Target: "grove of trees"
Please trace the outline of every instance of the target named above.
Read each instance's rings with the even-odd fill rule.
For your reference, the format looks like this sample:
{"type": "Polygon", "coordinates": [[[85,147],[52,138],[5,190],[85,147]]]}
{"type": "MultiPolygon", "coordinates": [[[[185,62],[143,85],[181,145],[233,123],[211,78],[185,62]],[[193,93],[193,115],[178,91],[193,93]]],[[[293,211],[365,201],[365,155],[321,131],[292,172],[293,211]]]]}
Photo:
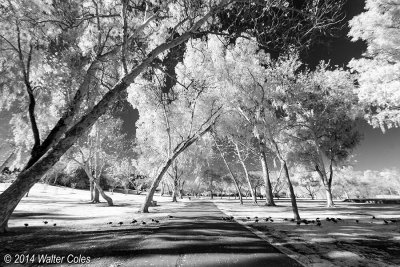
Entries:
{"type": "MultiPolygon", "coordinates": [[[[16,149],[10,157],[18,152],[22,167],[14,181],[0,196],[0,233],[8,230],[8,220],[20,201],[35,183],[54,177],[54,183],[63,175],[81,170],[81,176],[88,180],[91,202],[98,202],[100,194],[111,206],[114,202],[105,189],[139,187],[135,181],[141,180],[140,189],[149,188],[140,212],[148,212],[158,187],[171,187],[173,202],[186,193],[196,194],[207,191],[212,199],[214,194],[237,196],[241,204],[245,195],[250,196],[255,204],[262,194],[266,206],[275,206],[274,196],[284,194],[290,198],[295,220],[301,220],[296,198],[305,196],[313,198],[323,191],[328,208],[334,206],[333,198],[367,196],[371,193],[349,189],[373,180],[370,173],[357,174],[348,164],[352,152],[362,138],[356,126],[356,118],[365,117],[373,126],[398,127],[400,94],[399,5],[390,1],[366,0],[366,11],[349,22],[351,38],[366,40],[368,47],[364,58],[350,61],[349,68],[341,68],[322,62],[316,66],[308,66],[303,57],[319,37],[333,35],[344,26],[344,1],[326,0],[317,1],[271,0],[92,0],[12,1],[0,0],[0,111],[13,113],[10,123],[16,149]],[[124,123],[117,114],[126,101],[139,112],[135,137],[128,137],[123,130],[124,123]]],[[[389,194],[399,191],[394,178],[389,194]]],[[[392,177],[393,170],[375,175],[392,177]]],[[[374,192],[389,193],[376,187],[374,192]]]]}

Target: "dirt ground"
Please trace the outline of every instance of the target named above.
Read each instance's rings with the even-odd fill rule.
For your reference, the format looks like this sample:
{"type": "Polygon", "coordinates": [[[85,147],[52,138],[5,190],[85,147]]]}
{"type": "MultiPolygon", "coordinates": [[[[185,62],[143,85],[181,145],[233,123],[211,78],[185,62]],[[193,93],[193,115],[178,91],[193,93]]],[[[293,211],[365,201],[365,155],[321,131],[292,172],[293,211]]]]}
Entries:
{"type": "Polygon", "coordinates": [[[271,243],[294,257],[306,266],[372,266],[400,266],[400,205],[358,204],[337,201],[335,208],[326,208],[324,201],[298,200],[300,215],[302,219],[313,220],[320,218],[321,226],[311,223],[307,225],[303,223],[299,225],[286,219],[293,218],[291,207],[287,200],[276,200],[277,207],[268,207],[263,205],[262,200],[257,206],[248,200],[242,206],[231,200],[221,200],[217,199],[213,201],[218,208],[230,216],[234,216],[237,221],[262,233],[271,243]],[[341,218],[337,222],[327,221],[326,218],[341,218]],[[271,217],[273,221],[265,221],[265,217],[271,217]],[[256,215],[259,221],[255,222],[256,215]],[[388,221],[387,225],[384,220],[388,221]]]}

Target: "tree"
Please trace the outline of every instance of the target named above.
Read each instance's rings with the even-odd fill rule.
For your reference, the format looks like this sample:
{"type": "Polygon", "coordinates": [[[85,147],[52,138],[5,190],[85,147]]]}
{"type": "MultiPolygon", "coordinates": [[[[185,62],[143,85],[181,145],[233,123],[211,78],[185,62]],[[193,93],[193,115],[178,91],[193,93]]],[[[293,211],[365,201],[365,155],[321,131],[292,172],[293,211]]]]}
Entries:
{"type": "Polygon", "coordinates": [[[113,183],[114,187],[121,186],[125,189],[127,189],[132,185],[134,184],[134,181],[137,177],[137,171],[135,167],[135,160],[132,160],[128,157],[116,157],[114,158],[113,158],[110,165],[106,170],[112,177],[109,178],[110,182],[113,183]]]}
{"type": "MultiPolygon", "coordinates": [[[[189,5],[187,9],[172,8],[178,3],[169,5],[163,4],[153,4],[144,10],[139,5],[133,4],[130,14],[132,24],[126,41],[132,45],[128,72],[119,77],[111,74],[116,69],[114,64],[103,64],[107,62],[118,62],[121,49],[120,34],[114,28],[121,28],[120,13],[111,10],[120,10],[122,6],[118,3],[110,2],[100,6],[96,1],[86,1],[85,5],[71,4],[73,12],[65,12],[73,18],[60,18],[58,8],[63,5],[54,4],[55,6],[44,5],[48,10],[45,20],[34,21],[33,25],[40,25],[47,22],[61,29],[65,27],[69,29],[80,28],[77,43],[81,46],[77,47],[78,53],[72,56],[71,60],[85,58],[79,64],[84,65],[83,77],[58,120],[30,158],[24,170],[20,173],[15,181],[0,197],[0,232],[7,231],[8,219],[22,197],[59,159],[75,142],[78,138],[92,126],[99,117],[105,113],[135,79],[162,53],[186,41],[217,12],[229,5],[230,1],[213,2],[201,9],[195,6],[189,5]],[[82,105],[91,88],[91,82],[95,79],[107,90],[91,108],[87,109],[82,105]],[[157,28],[170,24],[172,29],[180,30],[178,36],[168,34],[168,27],[164,27],[159,31],[148,28],[151,23],[157,28]],[[104,15],[108,10],[111,15],[104,15]]],[[[29,10],[30,1],[24,1],[15,10],[29,10]]]]}
{"type": "Polygon", "coordinates": [[[359,99],[365,111],[365,117],[370,124],[375,127],[380,127],[384,133],[385,128],[399,127],[400,123],[400,94],[398,89],[400,82],[400,22],[398,19],[400,10],[400,6],[396,1],[376,0],[366,0],[365,7],[366,11],[355,17],[349,23],[350,27],[349,36],[351,36],[353,41],[362,40],[367,43],[367,50],[362,59],[354,59],[348,64],[358,75],[358,80],[359,86],[357,89],[359,99]]]}
{"type": "MultiPolygon", "coordinates": [[[[15,23],[14,17],[23,18],[26,23],[18,25],[22,27],[33,27],[51,40],[42,49],[51,51],[70,63],[74,75],[66,77],[68,93],[65,97],[65,104],[56,115],[54,122],[42,136],[40,145],[36,145],[25,167],[14,182],[0,197],[0,232],[6,231],[9,218],[22,197],[95,122],[100,117],[107,112],[138,76],[165,52],[183,43],[201,31],[211,28],[218,20],[212,19],[223,9],[235,12],[232,3],[241,1],[222,0],[218,1],[200,1],[194,5],[190,0],[167,2],[151,2],[139,1],[131,3],[110,1],[58,2],[52,3],[36,1],[7,2],[1,4],[2,14],[7,14],[3,20],[7,34],[14,31],[9,31],[9,22],[15,23]],[[93,88],[102,89],[99,96],[91,99],[93,88]],[[53,29],[43,30],[43,25],[53,29]],[[88,98],[93,105],[86,105],[88,98]],[[37,18],[31,14],[41,14],[37,18]]],[[[291,6],[282,1],[255,1],[240,3],[250,11],[254,3],[258,9],[276,16],[279,21],[285,21],[288,14],[299,14],[310,22],[307,26],[307,40],[312,32],[326,31],[330,25],[335,24],[337,16],[331,16],[337,14],[341,6],[334,1],[326,0],[323,4],[313,3],[300,6],[291,6]],[[303,7],[314,12],[300,12],[303,7]]],[[[51,82],[55,76],[52,73],[43,85],[49,89],[56,88],[51,82]]],[[[5,34],[1,36],[2,44],[14,45],[5,34]]],[[[2,46],[2,55],[7,53],[11,48],[2,46]]],[[[21,91],[21,86],[9,88],[21,91]]],[[[42,41],[48,38],[37,38],[42,41]]],[[[258,22],[255,17],[252,22],[258,22]]],[[[20,77],[19,82],[24,82],[20,77]]],[[[5,68],[7,75],[9,70],[5,68]]]]}
{"type": "Polygon", "coordinates": [[[190,74],[186,69],[186,63],[185,61],[177,66],[177,84],[167,92],[162,92],[163,82],[168,74],[159,69],[152,70],[142,76],[140,82],[129,90],[129,100],[133,107],[138,109],[140,115],[137,134],[138,144],[143,144],[143,149],[158,151],[154,154],[159,165],[159,169],[153,180],[145,200],[141,208],[141,212],[147,212],[155,192],[160,182],[171,166],[171,171],[173,179],[173,190],[176,201],[176,194],[179,189],[179,180],[181,175],[178,170],[178,166],[176,161],[181,154],[210,130],[219,116],[221,109],[219,102],[208,83],[200,81],[193,82],[190,74]]]}
{"type": "Polygon", "coordinates": [[[219,180],[221,177],[211,169],[205,169],[202,174],[195,179],[195,183],[199,185],[204,187],[204,190],[210,193],[210,197],[212,200],[214,195],[217,187],[217,182],[218,184],[219,180]]]}
{"type": "Polygon", "coordinates": [[[236,176],[234,172],[230,166],[228,162],[226,154],[228,154],[223,149],[218,143],[218,141],[214,134],[212,134],[212,137],[214,141],[215,146],[219,153],[228,171],[233,183],[234,184],[239,198],[240,204],[243,204],[241,189],[240,185],[239,180],[236,176]]]}
{"type": "Polygon", "coordinates": [[[357,99],[353,92],[353,81],[348,72],[340,69],[330,70],[323,63],[314,71],[308,71],[306,70],[295,77],[295,82],[285,94],[285,111],[294,122],[294,126],[292,134],[298,141],[295,147],[298,151],[298,160],[309,166],[318,173],[326,192],[327,206],[330,207],[334,206],[332,195],[333,165],[337,165],[349,158],[353,149],[357,146],[361,138],[360,133],[356,130],[355,119],[358,110],[357,105],[357,99]]]}
{"type": "MultiPolygon", "coordinates": [[[[303,166],[293,166],[295,167],[291,168],[291,172],[293,173],[292,178],[293,176],[294,180],[300,189],[306,193],[310,198],[314,200],[316,195],[319,191],[321,187],[321,184],[317,177],[303,166]]],[[[315,171],[314,174],[316,174],[315,171]]]]}
{"type": "Polygon", "coordinates": [[[100,184],[101,177],[109,164],[115,162],[123,152],[123,143],[125,135],[121,134],[121,129],[122,121],[109,116],[104,116],[99,120],[98,120],[87,135],[79,140],[70,150],[69,157],[84,169],[86,174],[89,178],[90,183],[91,201],[95,203],[99,202],[99,192],[111,207],[113,205],[113,201],[103,190],[100,184]]]}
{"type": "MultiPolygon", "coordinates": [[[[222,151],[235,155],[243,170],[248,187],[252,197],[254,203],[257,203],[257,199],[251,182],[248,168],[246,164],[246,160],[251,157],[255,150],[252,137],[253,136],[251,130],[243,119],[238,113],[234,112],[226,112],[220,119],[218,124],[214,128],[214,135],[215,133],[222,139],[226,139],[227,142],[219,142],[218,148],[222,151]]],[[[224,152],[221,156],[226,159],[224,152]]]]}

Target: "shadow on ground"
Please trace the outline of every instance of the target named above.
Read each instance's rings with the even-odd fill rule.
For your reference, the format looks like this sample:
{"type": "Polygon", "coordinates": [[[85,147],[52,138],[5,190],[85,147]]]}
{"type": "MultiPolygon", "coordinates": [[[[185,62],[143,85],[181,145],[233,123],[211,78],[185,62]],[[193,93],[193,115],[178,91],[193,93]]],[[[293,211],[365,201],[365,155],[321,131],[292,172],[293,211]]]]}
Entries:
{"type": "Polygon", "coordinates": [[[224,214],[216,208],[214,204],[209,202],[195,201],[188,203],[171,218],[161,218],[159,224],[148,219],[146,225],[141,224],[141,221],[134,224],[125,223],[121,226],[117,226],[115,221],[110,225],[101,225],[85,226],[81,229],[69,229],[54,227],[42,227],[14,228],[14,232],[0,237],[0,242],[5,245],[0,247],[0,256],[5,254],[38,253],[54,254],[60,256],[65,256],[69,254],[90,256],[96,266],[106,266],[117,261],[122,262],[122,266],[145,266],[150,263],[156,266],[302,266],[295,261],[283,254],[236,222],[229,222],[221,220],[224,214]]]}

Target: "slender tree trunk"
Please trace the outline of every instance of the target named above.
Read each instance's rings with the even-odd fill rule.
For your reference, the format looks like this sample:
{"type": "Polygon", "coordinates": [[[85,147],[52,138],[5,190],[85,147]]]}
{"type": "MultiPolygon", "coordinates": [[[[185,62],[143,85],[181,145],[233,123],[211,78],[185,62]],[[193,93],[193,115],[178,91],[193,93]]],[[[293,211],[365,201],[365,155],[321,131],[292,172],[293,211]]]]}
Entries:
{"type": "Polygon", "coordinates": [[[173,191],[172,202],[177,202],[178,190],[179,190],[178,185],[176,180],[174,178],[173,185],[173,191]]]}
{"type": "Polygon", "coordinates": [[[164,195],[165,185],[165,184],[162,180],[161,183],[161,193],[160,193],[162,197],[164,195]]]}
{"type": "Polygon", "coordinates": [[[234,184],[237,191],[238,196],[240,204],[243,204],[243,197],[241,192],[240,189],[239,185],[236,178],[227,162],[224,155],[222,153],[221,156],[222,157],[225,164],[230,174],[232,180],[234,184]]]}
{"type": "Polygon", "coordinates": [[[269,172],[266,155],[264,150],[262,149],[261,148],[260,155],[260,160],[262,167],[263,176],[265,187],[266,194],[265,205],[268,206],[276,206],[276,204],[274,202],[273,196],[271,183],[270,180],[269,172]]]}
{"type": "Polygon", "coordinates": [[[157,188],[159,183],[168,169],[171,165],[173,161],[176,156],[175,157],[167,160],[164,165],[157,177],[153,180],[152,184],[146,196],[145,201],[142,206],[140,211],[143,213],[147,213],[149,212],[148,209],[150,206],[153,199],[154,194],[157,188]]]}
{"type": "Polygon", "coordinates": [[[164,164],[160,172],[157,176],[153,181],[149,190],[147,194],[144,202],[140,210],[140,212],[145,213],[149,213],[148,209],[153,199],[154,194],[160,182],[170,166],[177,157],[201,137],[210,130],[212,126],[215,122],[215,120],[213,120],[213,122],[206,128],[199,132],[195,134],[194,134],[184,142],[180,143],[174,150],[173,154],[172,155],[164,164]]]}
{"type": "Polygon", "coordinates": [[[237,154],[240,162],[245,173],[245,177],[248,184],[249,190],[251,193],[252,198],[254,203],[257,203],[257,199],[255,193],[254,195],[253,189],[248,172],[247,168],[241,154],[238,144],[232,141],[234,143],[237,154]]]}
{"type": "Polygon", "coordinates": [[[295,220],[300,221],[301,219],[298,210],[296,198],[293,187],[291,182],[289,173],[286,161],[281,161],[281,163],[284,169],[285,176],[286,176],[291,199],[292,209],[294,217],[295,220]]]}
{"type": "Polygon", "coordinates": [[[92,179],[88,179],[91,181],[89,181],[90,189],[90,201],[93,202],[94,202],[95,197],[94,193],[95,195],[94,190],[94,183],[92,179]]]}
{"type": "Polygon", "coordinates": [[[234,184],[237,191],[240,203],[241,204],[243,204],[243,200],[238,183],[235,176],[231,170],[231,169],[225,158],[224,154],[220,148],[214,136],[215,135],[212,135],[214,142],[224,162],[224,163],[228,170],[230,174],[230,176],[234,184]]]}

